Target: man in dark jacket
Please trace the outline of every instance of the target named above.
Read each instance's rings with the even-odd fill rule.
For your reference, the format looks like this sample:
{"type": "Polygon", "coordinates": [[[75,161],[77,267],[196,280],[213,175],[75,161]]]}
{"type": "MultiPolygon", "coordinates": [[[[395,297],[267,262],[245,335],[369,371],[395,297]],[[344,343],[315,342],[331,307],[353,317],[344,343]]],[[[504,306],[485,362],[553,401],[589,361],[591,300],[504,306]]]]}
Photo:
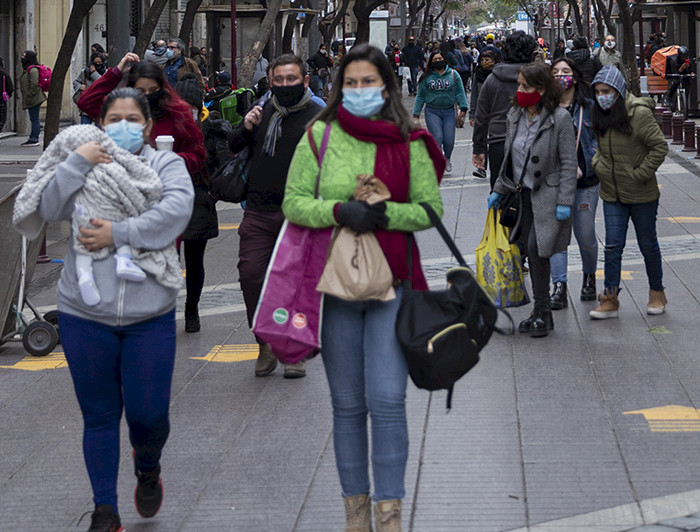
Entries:
{"type": "Polygon", "coordinates": [[[585,81],[590,84],[597,73],[603,66],[600,60],[596,55],[592,55],[588,46],[588,40],[584,37],[577,37],[573,42],[573,50],[566,55],[576,65],[585,81]]]}
{"type": "MultiPolygon", "coordinates": [[[[234,154],[248,146],[252,153],[249,170],[246,208],[238,231],[240,239],[238,268],[249,324],[251,326],[270,258],[284,219],[281,209],[289,166],[296,147],[312,118],[320,111],[321,107],[311,101],[311,93],[308,89],[309,81],[305,64],[302,59],[291,54],[283,54],[274,60],[269,68],[272,96],[261,108],[258,104],[245,115],[244,121],[229,136],[229,147],[234,154]]],[[[277,361],[268,344],[259,341],[259,354],[255,369],[256,376],[261,377],[268,375],[276,368],[277,361]]],[[[305,377],[305,366],[303,361],[294,365],[285,365],[284,378],[305,377]]]]}
{"type": "Polygon", "coordinates": [[[425,59],[423,51],[420,47],[415,44],[415,38],[411,35],[408,40],[408,44],[402,50],[403,61],[410,71],[410,77],[408,81],[409,95],[416,95],[417,91],[417,84],[418,70],[423,66],[425,59]]]}
{"type": "Polygon", "coordinates": [[[313,79],[312,89],[317,97],[323,97],[333,63],[332,59],[329,56],[325,43],[320,45],[319,50],[306,61],[311,69],[312,81],[313,79]]]}
{"type": "Polygon", "coordinates": [[[493,68],[491,73],[480,88],[474,119],[473,140],[473,165],[479,169],[485,169],[487,153],[490,169],[490,180],[492,189],[498,175],[504,155],[504,146],[506,135],[506,115],[512,104],[517,88],[517,79],[520,68],[531,61],[533,55],[537,49],[535,38],[521,31],[517,31],[507,37],[504,44],[503,53],[504,63],[498,63],[493,68]]]}

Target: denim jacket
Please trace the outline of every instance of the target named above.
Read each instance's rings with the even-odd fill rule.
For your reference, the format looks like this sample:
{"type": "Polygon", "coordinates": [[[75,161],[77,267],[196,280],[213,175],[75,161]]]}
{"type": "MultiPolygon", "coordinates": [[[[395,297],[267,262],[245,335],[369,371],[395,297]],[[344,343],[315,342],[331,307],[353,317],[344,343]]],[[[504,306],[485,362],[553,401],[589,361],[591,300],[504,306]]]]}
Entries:
{"type": "MultiPolygon", "coordinates": [[[[592,159],[598,149],[597,141],[592,126],[590,115],[590,110],[594,104],[593,100],[587,99],[582,113],[583,125],[580,137],[580,146],[585,162],[584,176],[577,182],[577,188],[584,188],[596,185],[599,181],[592,167],[592,159]]],[[[574,102],[572,118],[575,131],[575,135],[578,135],[580,108],[578,103],[574,102]]]]}

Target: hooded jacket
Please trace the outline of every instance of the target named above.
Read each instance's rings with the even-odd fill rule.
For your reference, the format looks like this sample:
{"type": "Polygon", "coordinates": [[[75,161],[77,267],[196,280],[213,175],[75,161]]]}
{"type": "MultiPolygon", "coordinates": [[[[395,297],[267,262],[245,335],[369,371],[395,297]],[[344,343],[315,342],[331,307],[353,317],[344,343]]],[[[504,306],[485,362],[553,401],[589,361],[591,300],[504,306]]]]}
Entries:
{"type": "Polygon", "coordinates": [[[619,69],[625,78],[626,81],[628,79],[627,69],[623,61],[621,53],[616,48],[610,51],[605,47],[600,47],[595,54],[599,59],[603,66],[614,66],[619,69]]]}
{"type": "Polygon", "coordinates": [[[598,57],[591,55],[591,53],[587,48],[575,49],[565,55],[578,67],[584,80],[590,84],[599,70],[601,69],[603,65],[598,57]]]}
{"type": "Polygon", "coordinates": [[[24,69],[20,77],[19,83],[22,96],[22,105],[23,109],[27,109],[43,103],[47,99],[44,93],[39,86],[39,72],[37,54],[31,50],[26,50],[25,55],[26,61],[22,63],[24,69]]]}
{"type": "Polygon", "coordinates": [[[668,146],[665,138],[653,115],[654,101],[650,98],[638,98],[628,94],[625,102],[632,128],[632,134],[628,135],[609,128],[603,135],[598,137],[598,150],[592,161],[592,166],[601,183],[600,196],[606,202],[619,202],[627,204],[647,203],[657,200],[660,195],[656,178],[656,171],[663,162],[668,151],[668,146]]]}
{"type": "Polygon", "coordinates": [[[506,116],[512,105],[512,100],[517,90],[517,78],[520,68],[524,65],[517,63],[498,63],[493,67],[492,72],[484,82],[480,89],[474,118],[473,141],[473,154],[485,154],[487,144],[506,141],[506,116]]]}

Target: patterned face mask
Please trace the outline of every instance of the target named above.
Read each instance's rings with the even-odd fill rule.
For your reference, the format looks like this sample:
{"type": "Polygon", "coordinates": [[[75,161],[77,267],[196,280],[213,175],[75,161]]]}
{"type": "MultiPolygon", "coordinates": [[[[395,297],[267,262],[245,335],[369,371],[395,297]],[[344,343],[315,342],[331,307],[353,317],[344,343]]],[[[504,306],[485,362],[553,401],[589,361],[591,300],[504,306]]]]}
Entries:
{"type": "Polygon", "coordinates": [[[595,96],[599,106],[604,110],[609,110],[615,102],[616,96],[613,92],[612,94],[599,95],[595,96]]]}
{"type": "Polygon", "coordinates": [[[559,75],[554,77],[556,78],[556,79],[559,83],[563,91],[567,91],[573,84],[574,80],[573,76],[569,75],[559,75]]]}

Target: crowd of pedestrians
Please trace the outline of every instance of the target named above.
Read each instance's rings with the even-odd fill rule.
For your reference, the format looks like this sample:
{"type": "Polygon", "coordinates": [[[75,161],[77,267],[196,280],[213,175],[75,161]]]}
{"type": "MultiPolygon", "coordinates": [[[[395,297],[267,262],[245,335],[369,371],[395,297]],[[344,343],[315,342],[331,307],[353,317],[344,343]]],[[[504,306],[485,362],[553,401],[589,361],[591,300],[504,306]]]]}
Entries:
{"type": "MultiPolygon", "coordinates": [[[[427,289],[416,242],[406,235],[432,226],[421,202],[443,215],[439,181],[451,171],[456,129],[468,116],[473,129],[473,162],[476,177],[491,177],[487,208],[498,208],[507,196],[516,197],[521,211],[509,237],[527,259],[534,298],[533,313],[519,324],[519,331],[533,337],[547,336],[554,328],[553,311],[568,307],[567,249],[573,231],[583,259],[581,301],[595,301],[598,252],[594,223],[599,198],[603,200],[605,226],[604,285],[591,319],[618,318],[621,260],[631,217],[649,277],[648,314],[661,314],[667,306],[656,227],[659,192],[655,175],[668,149],[653,115],[653,102],[629,94],[625,71],[612,35],[593,53],[583,37],[559,43],[550,65],[541,59],[544,43],[521,31],[500,39],[490,35],[418,45],[412,36],[403,48],[394,41],[384,50],[360,43],[334,61],[325,43],[306,61],[293,54],[258,60],[254,90],[238,88],[228,72],[207,72],[206,48],[190,51],[179,38],[155,41],[143,58],[129,52],[110,70],[103,50],[96,49],[72,86],[83,126],[111,143],[83,142],[45,175],[36,208],[43,221],[71,219],[78,207],[72,201],[99,165],[120,164],[128,176],[153,171],[160,183],[160,193],[144,212],[124,212],[121,220],[92,219],[74,235],[84,250],[69,249],[58,290],[58,308],[63,344],[85,424],[83,451],[95,502],[90,532],[122,531],[116,492],[121,410],[125,410],[136,475],[135,505],[142,518],[157,514],[163,497],[159,457],[169,434],[168,407],[176,338],[175,301],[178,289],[150,272],[141,281],[124,281],[109,262],[96,260],[91,280],[102,296],[93,303],[81,298],[79,253],[126,247],[176,254],[183,248],[186,271],[185,332],[200,332],[199,303],[204,283],[207,240],[218,236],[218,219],[209,181],[229,160],[248,152],[246,200],[239,235],[238,270],[249,326],[253,325],[267,270],[284,221],[311,228],[348,227],[356,234],[373,232],[392,272],[395,299],[350,301],[327,295],[324,300],[321,354],[331,395],[336,463],[346,512],[346,532],[400,531],[408,441],[406,422],[407,365],[393,330],[405,280],[416,290],[427,289]],[[358,175],[372,175],[387,187],[392,198],[372,205],[352,198],[358,175]],[[230,97],[236,97],[238,119],[234,124],[224,114],[230,97]],[[411,114],[402,100],[403,77],[414,100],[411,114]],[[155,150],[157,137],[171,138],[171,150],[155,150]],[[424,112],[426,129],[417,121],[424,112]]],[[[20,86],[33,125],[28,144],[38,144],[38,110],[45,97],[38,85],[36,52],[25,51],[20,86]]],[[[258,336],[255,377],[272,375],[279,361],[271,346],[258,336]]],[[[304,360],[283,366],[285,379],[306,376],[304,360]]],[[[14,89],[0,62],[0,74],[6,91],[14,89]]]]}

